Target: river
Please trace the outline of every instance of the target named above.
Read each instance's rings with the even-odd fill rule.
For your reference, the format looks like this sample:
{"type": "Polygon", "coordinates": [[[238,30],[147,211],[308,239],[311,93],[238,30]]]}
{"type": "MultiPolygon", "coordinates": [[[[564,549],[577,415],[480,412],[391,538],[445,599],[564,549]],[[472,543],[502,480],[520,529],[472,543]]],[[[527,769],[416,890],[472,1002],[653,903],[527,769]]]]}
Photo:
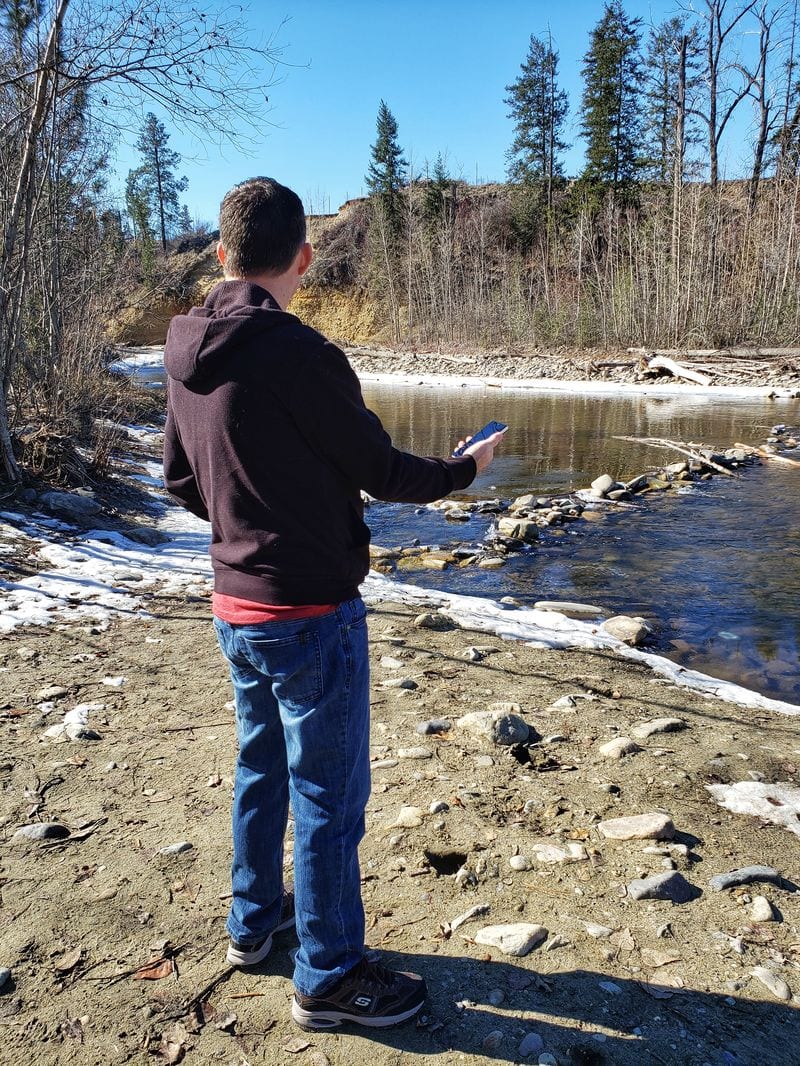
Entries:
{"type": "MultiPolygon", "coordinates": [[[[417,572],[404,578],[423,586],[500,598],[509,594],[527,606],[539,599],[574,599],[645,617],[654,624],[657,649],[676,661],[791,702],[800,702],[800,469],[773,464],[750,467],[736,480],[718,476],[684,491],[640,497],[632,508],[605,510],[594,519],[546,531],[537,546],[496,571],[472,568],[417,572]]],[[[775,423],[799,424],[800,401],[719,401],[703,398],[664,396],[595,397],[579,394],[365,385],[365,397],[400,447],[423,454],[444,454],[460,436],[495,417],[511,427],[491,469],[464,494],[474,498],[511,497],[530,491],[551,494],[586,487],[601,472],[624,479],[682,456],[616,440],[616,436],[658,437],[707,443],[723,448],[737,441],[762,443],[775,423]]],[[[386,546],[408,545],[415,537],[428,544],[480,541],[490,525],[490,517],[476,515],[466,524],[449,523],[440,514],[408,506],[374,504],[367,514],[375,542],[386,546]]]]}
{"type": "MultiPolygon", "coordinates": [[[[526,606],[540,599],[573,599],[596,604],[616,613],[640,614],[653,624],[655,647],[673,660],[789,702],[800,702],[800,469],[768,464],[747,468],[736,480],[720,476],[678,492],[640,497],[632,507],[593,514],[591,519],[544,531],[538,546],[509,560],[501,570],[449,568],[442,572],[423,570],[403,577],[420,586],[497,598],[510,595],[526,606]]],[[[736,442],[763,443],[776,423],[800,424],[800,400],[737,400],[656,394],[604,397],[575,393],[487,388],[435,387],[365,383],[364,394],[400,448],[431,455],[447,455],[458,438],[496,418],[511,427],[491,469],[463,495],[474,498],[513,497],[528,492],[555,494],[586,487],[602,472],[623,480],[682,456],[618,440],[617,436],[656,437],[705,443],[722,449],[736,442]]],[[[376,544],[386,545],[479,543],[491,525],[489,516],[474,515],[468,523],[450,523],[437,512],[406,505],[373,504],[366,515],[376,544]]],[[[155,384],[163,380],[163,369],[147,368],[141,376],[155,384]]]]}

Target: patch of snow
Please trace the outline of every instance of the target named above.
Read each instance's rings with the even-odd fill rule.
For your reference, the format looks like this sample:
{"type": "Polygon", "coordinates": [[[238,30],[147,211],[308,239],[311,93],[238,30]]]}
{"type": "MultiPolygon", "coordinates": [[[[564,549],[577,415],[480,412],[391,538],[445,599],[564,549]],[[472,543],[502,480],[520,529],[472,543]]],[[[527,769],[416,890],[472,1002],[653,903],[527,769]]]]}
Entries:
{"type": "Polygon", "coordinates": [[[718,804],[728,810],[736,813],[754,816],[775,825],[781,826],[800,837],[800,787],[789,783],[780,782],[772,783],[752,781],[748,780],[729,784],[721,784],[706,786],[718,804]]]}

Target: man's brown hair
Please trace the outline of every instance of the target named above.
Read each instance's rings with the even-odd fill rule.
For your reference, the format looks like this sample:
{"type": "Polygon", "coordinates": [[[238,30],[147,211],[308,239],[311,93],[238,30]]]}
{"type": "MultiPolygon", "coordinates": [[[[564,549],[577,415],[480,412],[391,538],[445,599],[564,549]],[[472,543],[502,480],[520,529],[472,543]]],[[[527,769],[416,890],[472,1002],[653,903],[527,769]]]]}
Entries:
{"type": "Polygon", "coordinates": [[[305,213],[300,198],[289,188],[268,177],[255,177],[238,184],[224,196],[220,211],[220,241],[225,251],[225,273],[235,277],[246,277],[264,273],[279,274],[289,268],[306,239],[305,213]]]}

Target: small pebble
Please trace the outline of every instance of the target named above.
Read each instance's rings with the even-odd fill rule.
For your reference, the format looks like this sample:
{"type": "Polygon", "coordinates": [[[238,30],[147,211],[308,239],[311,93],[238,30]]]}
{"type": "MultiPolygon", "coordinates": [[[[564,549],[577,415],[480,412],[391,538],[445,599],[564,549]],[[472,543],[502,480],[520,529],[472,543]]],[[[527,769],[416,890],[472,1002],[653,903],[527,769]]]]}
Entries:
{"type": "Polygon", "coordinates": [[[544,1047],[544,1040],[538,1033],[530,1032],[523,1039],[519,1047],[519,1056],[526,1057],[541,1052],[544,1047]]]}
{"type": "Polygon", "coordinates": [[[10,969],[6,967],[0,967],[0,990],[4,987],[11,978],[12,974],[10,969]]]}
{"type": "Polygon", "coordinates": [[[453,727],[449,719],[432,719],[427,721],[418,723],[416,727],[416,732],[422,735],[430,735],[447,732],[453,727]]]}
{"type": "Polygon", "coordinates": [[[192,843],[188,841],[180,841],[162,848],[158,852],[160,855],[169,856],[177,855],[192,849],[193,847],[192,843]]]}
{"type": "Polygon", "coordinates": [[[792,993],[790,988],[786,981],[770,970],[762,966],[758,966],[750,971],[751,976],[755,977],[778,999],[784,1001],[788,1001],[792,998],[792,993]]]}
{"type": "Polygon", "coordinates": [[[433,801],[429,808],[429,812],[433,815],[446,812],[450,810],[449,804],[443,800],[433,801]]]}
{"type": "Polygon", "coordinates": [[[501,1005],[505,1000],[505,993],[500,989],[492,989],[488,994],[487,999],[490,1005],[497,1007],[501,1005]]]}
{"type": "Polygon", "coordinates": [[[382,688],[393,688],[412,691],[417,689],[418,687],[417,683],[412,678],[393,678],[382,681],[382,688]]]}
{"type": "Polygon", "coordinates": [[[753,921],[759,923],[771,922],[775,920],[775,913],[771,902],[764,895],[760,895],[753,898],[750,908],[750,916],[753,921]]]}
{"type": "Polygon", "coordinates": [[[419,760],[423,760],[432,758],[433,753],[431,749],[423,747],[411,747],[409,748],[402,748],[398,749],[397,754],[399,759],[419,760]]]}
{"type": "Polygon", "coordinates": [[[522,855],[514,855],[509,860],[509,865],[513,871],[524,871],[530,869],[530,862],[528,858],[522,855]]]}
{"type": "Polygon", "coordinates": [[[498,1049],[503,1039],[503,1033],[499,1030],[494,1030],[486,1036],[482,1042],[482,1046],[485,1051],[494,1051],[498,1049]]]}
{"type": "Polygon", "coordinates": [[[543,1053],[537,1059],[538,1066],[558,1066],[557,1060],[551,1053],[543,1053]]]}

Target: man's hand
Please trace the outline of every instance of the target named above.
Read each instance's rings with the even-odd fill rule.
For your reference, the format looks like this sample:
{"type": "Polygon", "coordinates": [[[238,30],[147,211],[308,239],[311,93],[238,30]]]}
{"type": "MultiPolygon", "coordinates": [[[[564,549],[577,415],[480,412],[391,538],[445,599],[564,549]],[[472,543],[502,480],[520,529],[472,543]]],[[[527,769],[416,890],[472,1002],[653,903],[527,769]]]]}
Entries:
{"type": "MultiPolygon", "coordinates": [[[[478,475],[486,470],[492,461],[495,449],[501,442],[507,430],[503,430],[493,434],[488,438],[466,448],[463,454],[472,456],[476,462],[478,475]]],[[[457,447],[462,447],[466,442],[462,440],[458,442],[457,447]]],[[[467,444],[471,438],[466,438],[467,444]]]]}

